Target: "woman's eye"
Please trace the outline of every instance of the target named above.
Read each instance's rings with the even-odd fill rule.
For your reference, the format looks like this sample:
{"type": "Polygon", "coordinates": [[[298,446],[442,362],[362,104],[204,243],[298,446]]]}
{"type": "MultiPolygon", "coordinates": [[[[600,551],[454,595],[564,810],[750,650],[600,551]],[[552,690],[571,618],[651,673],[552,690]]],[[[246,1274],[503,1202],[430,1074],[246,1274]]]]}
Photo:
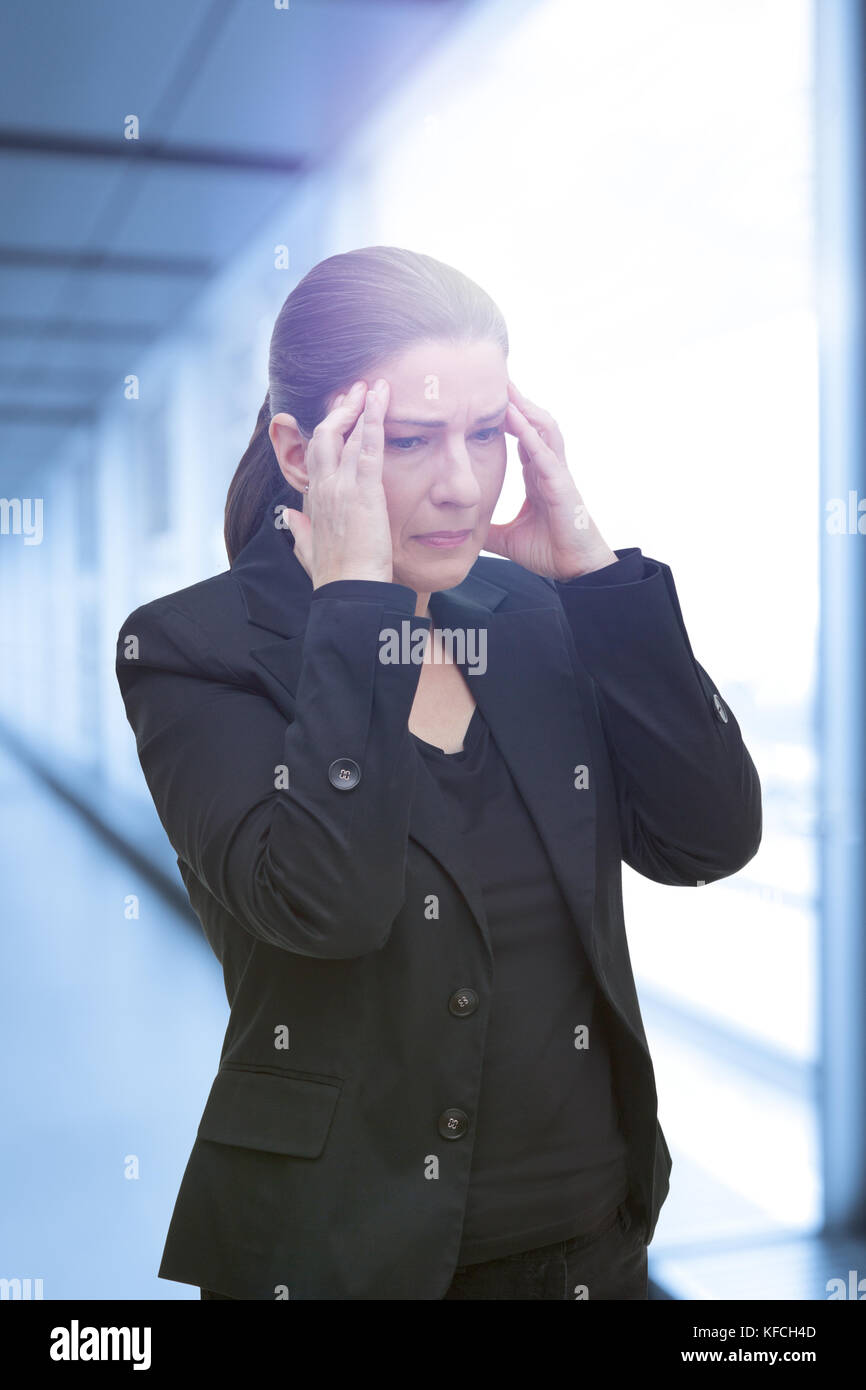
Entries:
{"type": "MultiPolygon", "coordinates": [[[[410,445],[416,442],[425,442],[419,437],[406,437],[390,439],[386,441],[389,447],[399,448],[402,446],[410,445]]],[[[402,451],[409,451],[405,449],[402,451]]]]}
{"type": "MultiPolygon", "coordinates": [[[[386,439],[388,446],[404,452],[411,451],[411,446],[418,444],[427,444],[427,440],[419,436],[386,439]]],[[[479,439],[481,443],[487,443],[502,433],[501,427],[490,427],[477,432],[475,437],[479,439]]]]}

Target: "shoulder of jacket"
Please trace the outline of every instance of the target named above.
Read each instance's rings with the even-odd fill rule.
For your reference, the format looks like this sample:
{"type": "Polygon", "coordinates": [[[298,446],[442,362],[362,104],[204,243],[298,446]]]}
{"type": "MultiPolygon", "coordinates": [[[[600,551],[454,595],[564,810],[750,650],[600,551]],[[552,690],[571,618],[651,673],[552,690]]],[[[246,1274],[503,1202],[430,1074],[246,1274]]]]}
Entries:
{"type": "Polygon", "coordinates": [[[232,669],[218,654],[225,646],[226,627],[234,616],[245,627],[246,621],[241,595],[230,571],[226,571],[140,605],[123,620],[118,636],[118,660],[126,664],[126,652],[130,637],[137,639],[135,649],[141,658],[159,659],[158,664],[164,664],[167,658],[173,658],[168,664],[199,670],[203,667],[233,675],[232,669]]]}

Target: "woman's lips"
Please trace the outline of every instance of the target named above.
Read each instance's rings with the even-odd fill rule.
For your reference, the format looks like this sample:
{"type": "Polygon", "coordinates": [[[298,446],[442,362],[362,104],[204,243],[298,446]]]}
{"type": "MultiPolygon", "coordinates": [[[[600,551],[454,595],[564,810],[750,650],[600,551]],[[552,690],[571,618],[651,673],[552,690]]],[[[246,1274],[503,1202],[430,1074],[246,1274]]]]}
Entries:
{"type": "Polygon", "coordinates": [[[470,529],[456,532],[435,532],[413,537],[417,541],[423,544],[439,548],[453,547],[463,543],[472,535],[472,531],[470,529]]]}

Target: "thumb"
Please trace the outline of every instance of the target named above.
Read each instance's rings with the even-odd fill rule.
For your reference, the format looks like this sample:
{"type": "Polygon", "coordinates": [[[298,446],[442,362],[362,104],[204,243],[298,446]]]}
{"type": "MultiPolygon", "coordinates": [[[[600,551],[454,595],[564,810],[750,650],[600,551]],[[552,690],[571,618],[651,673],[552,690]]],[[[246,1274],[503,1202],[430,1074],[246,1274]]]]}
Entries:
{"type": "Polygon", "coordinates": [[[312,561],[311,548],[311,524],[309,518],[299,511],[285,507],[282,513],[282,526],[292,534],[294,554],[310,578],[312,578],[311,565],[312,561]]]}
{"type": "Polygon", "coordinates": [[[510,535],[510,523],[502,524],[496,524],[490,523],[485,541],[482,548],[490,552],[509,558],[507,551],[507,546],[510,535]]]}

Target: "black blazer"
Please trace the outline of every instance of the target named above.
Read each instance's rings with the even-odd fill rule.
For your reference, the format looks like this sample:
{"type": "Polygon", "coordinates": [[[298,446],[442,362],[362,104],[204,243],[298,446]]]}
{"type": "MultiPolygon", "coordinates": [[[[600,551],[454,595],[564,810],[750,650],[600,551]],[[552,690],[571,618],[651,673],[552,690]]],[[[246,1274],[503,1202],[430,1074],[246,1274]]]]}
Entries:
{"type": "MultiPolygon", "coordinates": [[[[400,583],[336,581],[315,589],[293,552],[293,541],[270,511],[230,570],[134,610],[118,638],[117,674],[145,777],[204,933],[223,966],[231,1013],[219,1062],[173,1212],[158,1275],[244,1299],[438,1300],[451,1282],[460,1243],[494,970],[483,899],[435,784],[407,729],[421,667],[379,660],[382,630],[432,626],[414,615],[416,593],[400,583]],[[450,1012],[449,1001],[466,986],[481,1000],[471,1016],[450,1012]]],[[[617,565],[565,583],[548,581],[503,558],[481,556],[460,586],[430,596],[437,626],[486,632],[486,670],[465,677],[537,825],[608,1009],[615,1083],[629,1151],[632,1208],[649,1242],[668,1188],[671,1159],[657,1119],[656,1089],[627,948],[621,897],[621,861],[659,883],[694,887],[733,874],[757,853],[762,822],[760,782],[733,715],[692,653],[670,570],[635,549],[620,551],[617,565]]]]}

